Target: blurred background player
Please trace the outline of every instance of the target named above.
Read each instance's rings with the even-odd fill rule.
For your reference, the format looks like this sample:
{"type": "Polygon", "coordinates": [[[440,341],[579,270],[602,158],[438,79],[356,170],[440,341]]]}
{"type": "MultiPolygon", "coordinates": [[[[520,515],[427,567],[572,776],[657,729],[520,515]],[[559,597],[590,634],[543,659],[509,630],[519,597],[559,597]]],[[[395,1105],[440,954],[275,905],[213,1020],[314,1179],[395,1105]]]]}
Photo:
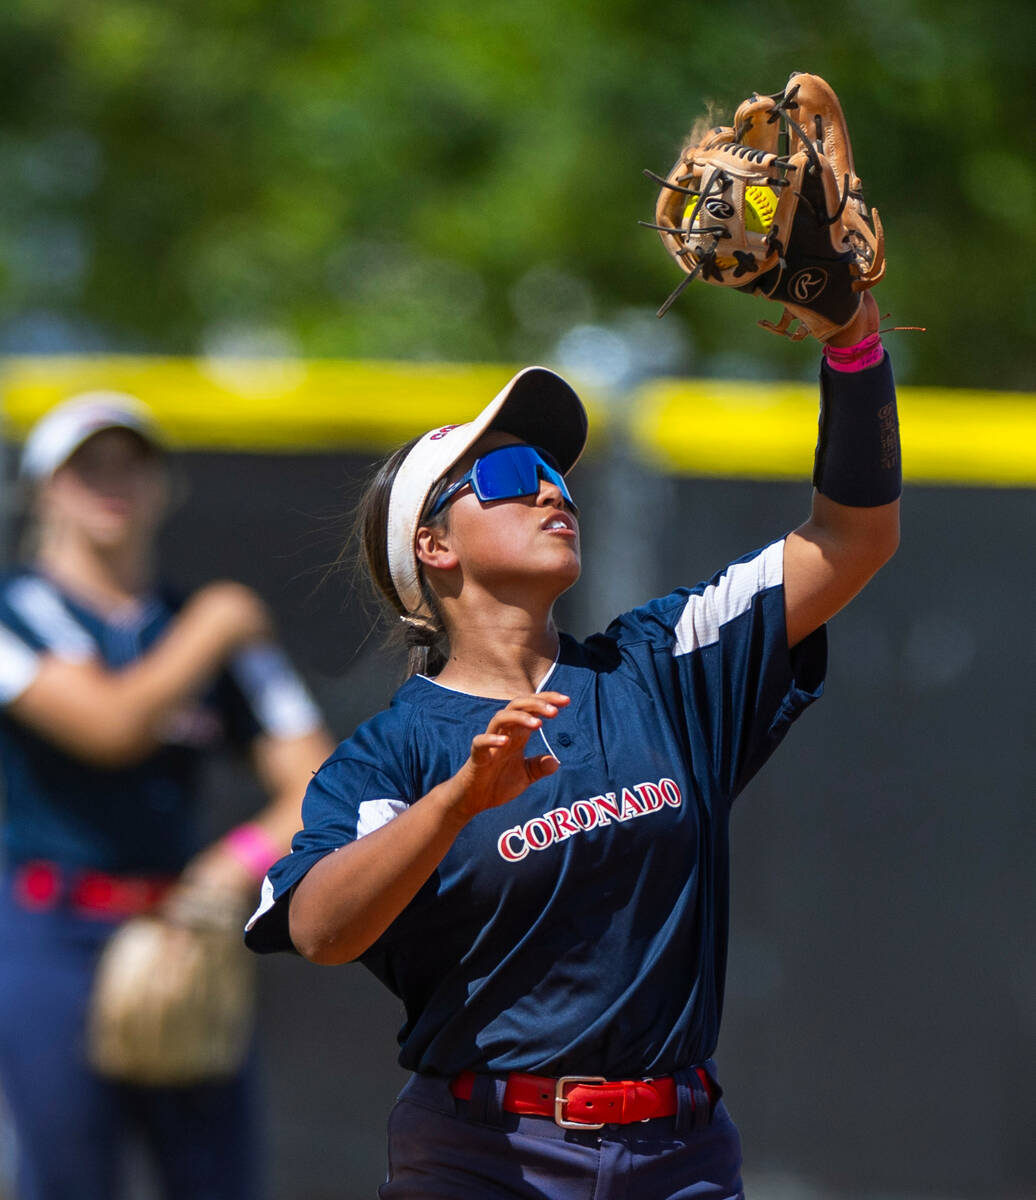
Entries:
{"type": "Polygon", "coordinates": [[[31,495],[24,566],[0,575],[0,763],[6,796],[3,823],[5,862],[0,883],[0,1079],[16,1133],[20,1200],[109,1200],[118,1195],[123,1152],[131,1137],[142,1138],[169,1197],[251,1198],[259,1195],[253,1071],[248,1062],[230,1079],[179,1087],[141,1087],[104,1079],[87,1064],[84,1025],[97,959],[113,931],[133,915],[179,904],[194,893],[222,897],[229,912],[246,910],[268,865],[282,853],[299,824],[300,795],[331,744],[309,694],[274,641],[267,611],[254,592],[233,582],[210,583],[184,602],[163,583],[154,540],[169,500],[169,473],[161,439],[148,411],[130,396],[91,392],[67,401],[44,416],[26,439],[21,470],[31,495]],[[203,847],[197,783],[203,757],[225,743],[245,749],[270,802],[249,821],[203,847]]]}

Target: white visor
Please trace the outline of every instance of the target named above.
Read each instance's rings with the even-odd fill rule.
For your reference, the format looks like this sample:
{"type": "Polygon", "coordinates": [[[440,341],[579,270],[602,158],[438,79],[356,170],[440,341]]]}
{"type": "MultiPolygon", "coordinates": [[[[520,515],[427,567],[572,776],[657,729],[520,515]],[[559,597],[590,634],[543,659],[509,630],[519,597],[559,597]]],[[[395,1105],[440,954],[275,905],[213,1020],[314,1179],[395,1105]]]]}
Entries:
{"type": "Polygon", "coordinates": [[[550,452],[566,475],[579,459],[586,442],[588,424],[585,409],[572,387],[557,374],[543,367],[529,366],[517,374],[471,422],[428,431],[414,446],[397,471],[389,500],[387,539],[388,561],[393,584],[408,613],[429,615],[422,595],[419,563],[416,556],[415,540],[421,516],[433,487],[490,428],[506,432],[550,452]]]}
{"type": "Polygon", "coordinates": [[[21,458],[21,473],[27,480],[38,481],[48,478],[60,467],[92,436],[107,429],[129,429],[156,448],[162,448],[163,440],[148,409],[132,395],[109,391],[95,391],[77,395],[53,408],[37,422],[28,435],[21,458]]]}

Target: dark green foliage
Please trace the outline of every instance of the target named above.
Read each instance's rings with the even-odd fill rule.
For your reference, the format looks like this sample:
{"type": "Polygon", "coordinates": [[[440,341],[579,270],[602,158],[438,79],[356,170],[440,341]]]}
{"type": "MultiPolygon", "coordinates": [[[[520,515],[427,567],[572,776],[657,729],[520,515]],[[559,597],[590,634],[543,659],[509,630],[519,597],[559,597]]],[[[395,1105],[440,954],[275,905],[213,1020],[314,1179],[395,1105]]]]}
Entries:
{"type": "MultiPolygon", "coordinates": [[[[927,335],[899,334],[893,343],[901,379],[912,382],[1032,389],[1030,272],[1036,187],[1030,128],[1032,7],[1023,0],[977,6],[928,0],[859,0],[821,15],[783,1],[756,12],[730,4],[727,17],[681,0],[517,0],[512,4],[389,0],[9,0],[0,13],[0,70],[5,81],[0,141],[0,347],[9,351],[111,349],[191,353],[232,348],[357,357],[557,360],[558,339],[574,324],[626,329],[637,314],[651,313],[681,277],[637,217],[651,217],[655,193],[640,169],[668,170],[686,130],[708,101],[724,116],[751,89],[774,91],[797,68],[825,75],[842,97],[869,200],[880,208],[889,234],[889,277],[877,294],[892,323],[928,325],[927,335]]],[[[753,326],[769,306],[695,283],[661,324],[678,348],[657,365],[699,374],[802,375],[804,355],[753,326]]]]}

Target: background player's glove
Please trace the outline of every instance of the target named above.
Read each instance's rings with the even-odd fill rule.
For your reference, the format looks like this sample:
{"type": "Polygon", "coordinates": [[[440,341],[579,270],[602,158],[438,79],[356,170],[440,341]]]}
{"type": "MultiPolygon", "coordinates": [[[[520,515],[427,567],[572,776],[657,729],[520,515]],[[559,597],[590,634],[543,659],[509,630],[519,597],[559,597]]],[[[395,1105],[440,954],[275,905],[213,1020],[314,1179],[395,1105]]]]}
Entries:
{"type": "Polygon", "coordinates": [[[240,898],[180,884],[159,913],[135,917],[119,928],[105,948],[96,973],[87,1026],[87,1052],[92,1065],[104,1075],[127,1082],[160,1086],[176,1086],[228,1077],[238,1069],[246,1052],[253,1024],[253,958],[243,947],[241,931],[245,917],[240,898]]]}
{"type": "Polygon", "coordinates": [[[861,303],[861,292],[880,281],[885,267],[883,231],[877,211],[866,208],[860,179],[855,173],[848,131],[838,98],[823,78],[794,72],[783,91],[772,96],[753,95],[738,106],[731,126],[712,127],[702,137],[693,135],[666,179],[647,173],[663,185],[656,207],[656,225],[664,246],[688,276],[660,308],[660,317],[693,277],[775,300],[785,307],[780,323],[760,321],[762,326],[796,340],[811,334],[823,343],[852,321],[861,303]]]}

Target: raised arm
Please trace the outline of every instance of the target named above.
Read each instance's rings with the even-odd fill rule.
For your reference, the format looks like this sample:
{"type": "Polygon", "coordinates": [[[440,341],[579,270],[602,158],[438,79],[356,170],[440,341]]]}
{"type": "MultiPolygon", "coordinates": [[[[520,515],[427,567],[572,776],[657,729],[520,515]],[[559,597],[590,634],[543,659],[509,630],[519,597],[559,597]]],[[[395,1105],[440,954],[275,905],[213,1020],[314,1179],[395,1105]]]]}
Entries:
{"type": "MultiPolygon", "coordinates": [[[[784,575],[787,634],[792,647],[841,609],[895,553],[899,543],[899,497],[900,465],[894,389],[888,364],[884,360],[856,372],[838,374],[827,362],[823,369],[823,412],[811,517],[785,541],[784,575]]],[[[836,349],[860,345],[877,334],[879,315],[873,296],[867,293],[855,321],[828,343],[836,349]]]]}
{"type": "Polygon", "coordinates": [[[40,654],[31,683],[7,705],[10,715],[73,756],[102,767],[128,766],[144,757],[160,743],[163,724],[183,702],[200,691],[228,657],[241,645],[268,635],[270,626],[266,608],[252,591],[236,583],[213,583],[200,590],[187,604],[157,644],[131,666],[114,672],[95,659],[70,661],[48,653],[40,654]]]}

